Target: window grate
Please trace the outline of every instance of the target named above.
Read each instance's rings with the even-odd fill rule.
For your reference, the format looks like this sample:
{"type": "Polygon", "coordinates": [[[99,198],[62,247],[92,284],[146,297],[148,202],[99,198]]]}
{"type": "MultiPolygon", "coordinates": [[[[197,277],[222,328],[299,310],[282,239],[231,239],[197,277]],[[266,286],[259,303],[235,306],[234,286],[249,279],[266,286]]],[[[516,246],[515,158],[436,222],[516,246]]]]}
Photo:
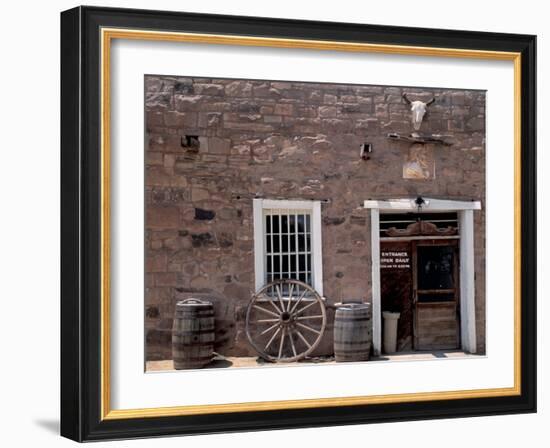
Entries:
{"type": "Polygon", "coordinates": [[[311,215],[310,211],[275,209],[264,209],[265,261],[265,279],[267,283],[280,279],[293,279],[301,281],[309,285],[313,283],[312,272],[311,225],[311,215]]]}

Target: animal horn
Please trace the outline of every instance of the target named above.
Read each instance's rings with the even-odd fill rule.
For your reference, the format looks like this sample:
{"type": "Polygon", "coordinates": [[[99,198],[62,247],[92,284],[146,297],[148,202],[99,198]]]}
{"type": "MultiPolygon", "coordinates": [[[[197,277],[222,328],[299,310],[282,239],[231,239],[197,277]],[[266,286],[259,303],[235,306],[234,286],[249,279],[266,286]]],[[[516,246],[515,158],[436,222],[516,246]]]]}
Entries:
{"type": "Polygon", "coordinates": [[[402,96],[404,100],[405,100],[407,104],[411,104],[411,100],[409,99],[408,98],[405,92],[404,94],[403,92],[402,96]]]}
{"type": "Polygon", "coordinates": [[[426,103],[426,106],[428,106],[435,102],[435,97],[434,97],[426,103]]]}

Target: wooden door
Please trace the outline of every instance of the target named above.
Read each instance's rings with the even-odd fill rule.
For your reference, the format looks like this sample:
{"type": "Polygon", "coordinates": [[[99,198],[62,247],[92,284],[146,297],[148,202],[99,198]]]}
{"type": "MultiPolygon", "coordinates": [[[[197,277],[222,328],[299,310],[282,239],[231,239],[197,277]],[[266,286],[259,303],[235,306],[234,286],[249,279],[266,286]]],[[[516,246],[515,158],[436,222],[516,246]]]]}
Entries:
{"type": "Polygon", "coordinates": [[[454,240],[424,240],[413,242],[413,299],[414,317],[413,322],[414,346],[415,350],[429,350],[456,349],[460,347],[459,320],[459,286],[458,269],[459,263],[458,242],[454,240]]]}

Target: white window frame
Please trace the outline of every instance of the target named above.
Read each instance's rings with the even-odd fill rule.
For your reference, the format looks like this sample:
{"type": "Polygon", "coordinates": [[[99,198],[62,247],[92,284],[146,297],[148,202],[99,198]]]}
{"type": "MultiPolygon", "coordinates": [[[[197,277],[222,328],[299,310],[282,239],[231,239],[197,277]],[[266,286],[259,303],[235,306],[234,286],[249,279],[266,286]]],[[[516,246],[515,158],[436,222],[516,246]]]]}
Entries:
{"type": "Polygon", "coordinates": [[[265,271],[266,263],[265,240],[265,228],[264,209],[299,210],[306,211],[311,214],[311,263],[312,287],[323,297],[322,241],[321,206],[321,201],[282,200],[264,199],[253,199],[254,252],[255,270],[255,286],[256,292],[265,285],[265,271]]]}

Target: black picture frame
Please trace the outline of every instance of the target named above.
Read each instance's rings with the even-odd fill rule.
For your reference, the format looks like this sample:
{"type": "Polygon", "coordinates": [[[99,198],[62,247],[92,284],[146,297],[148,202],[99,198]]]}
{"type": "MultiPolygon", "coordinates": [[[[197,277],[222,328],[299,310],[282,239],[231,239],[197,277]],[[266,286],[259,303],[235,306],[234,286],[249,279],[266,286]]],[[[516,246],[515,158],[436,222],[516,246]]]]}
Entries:
{"type": "Polygon", "coordinates": [[[78,7],[61,13],[61,328],[61,435],[79,441],[306,427],[536,412],[536,81],[536,36],[526,35],[324,22],[91,7],[78,7]],[[520,356],[521,394],[512,396],[381,404],[353,405],[314,408],[221,413],[196,415],[109,419],[102,419],[101,338],[101,163],[100,140],[101,134],[100,31],[102,27],[327,41],[354,42],[440,48],[516,52],[521,54],[521,262],[521,352],[520,356]]]}

